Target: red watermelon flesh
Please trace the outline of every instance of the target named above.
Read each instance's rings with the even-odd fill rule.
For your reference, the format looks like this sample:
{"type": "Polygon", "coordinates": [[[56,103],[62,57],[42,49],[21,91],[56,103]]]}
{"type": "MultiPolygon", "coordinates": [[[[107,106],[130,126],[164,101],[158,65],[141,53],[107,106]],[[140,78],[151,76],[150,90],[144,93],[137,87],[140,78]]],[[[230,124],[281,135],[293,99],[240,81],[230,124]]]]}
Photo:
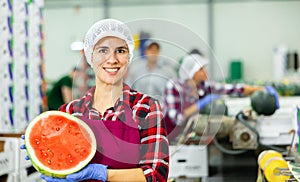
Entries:
{"type": "Polygon", "coordinates": [[[94,155],[96,151],[96,142],[95,137],[92,131],[88,126],[88,125],[79,119],[69,114],[58,111],[47,111],[34,119],[28,126],[25,133],[25,142],[28,153],[35,168],[43,174],[56,177],[63,177],[68,174],[75,172],[87,165],[94,155]]]}

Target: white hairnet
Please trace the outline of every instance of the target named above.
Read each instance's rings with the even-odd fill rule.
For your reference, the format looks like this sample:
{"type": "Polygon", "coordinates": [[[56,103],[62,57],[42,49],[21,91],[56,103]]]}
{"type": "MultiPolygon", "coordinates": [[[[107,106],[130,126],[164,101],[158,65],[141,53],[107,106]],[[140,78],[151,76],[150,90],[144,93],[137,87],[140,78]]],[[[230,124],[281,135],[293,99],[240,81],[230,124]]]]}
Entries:
{"type": "Polygon", "coordinates": [[[179,78],[183,80],[185,80],[193,78],[194,74],[204,66],[209,63],[208,62],[207,59],[197,54],[193,54],[189,55],[186,55],[188,56],[184,57],[182,62],[180,66],[179,73],[179,78]]]}
{"type": "Polygon", "coordinates": [[[130,30],[126,24],[117,20],[113,19],[103,19],[93,24],[88,31],[85,37],[84,45],[84,51],[86,58],[86,59],[90,66],[92,66],[92,57],[93,49],[96,43],[101,39],[105,37],[110,36],[116,37],[124,40],[126,43],[128,47],[130,56],[129,61],[131,61],[133,53],[134,48],[134,44],[132,35],[130,30]]]}

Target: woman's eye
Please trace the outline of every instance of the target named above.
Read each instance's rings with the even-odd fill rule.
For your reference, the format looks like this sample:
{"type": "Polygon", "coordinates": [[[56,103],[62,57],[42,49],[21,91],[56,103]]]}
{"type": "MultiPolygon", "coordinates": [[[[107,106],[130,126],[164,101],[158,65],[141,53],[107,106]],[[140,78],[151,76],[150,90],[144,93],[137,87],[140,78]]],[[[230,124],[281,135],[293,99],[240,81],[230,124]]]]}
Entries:
{"type": "Polygon", "coordinates": [[[108,50],[103,48],[104,49],[99,49],[98,52],[101,53],[107,53],[108,50]]]}
{"type": "Polygon", "coordinates": [[[127,53],[127,49],[123,48],[125,49],[118,49],[117,48],[116,53],[123,54],[127,53]]]}

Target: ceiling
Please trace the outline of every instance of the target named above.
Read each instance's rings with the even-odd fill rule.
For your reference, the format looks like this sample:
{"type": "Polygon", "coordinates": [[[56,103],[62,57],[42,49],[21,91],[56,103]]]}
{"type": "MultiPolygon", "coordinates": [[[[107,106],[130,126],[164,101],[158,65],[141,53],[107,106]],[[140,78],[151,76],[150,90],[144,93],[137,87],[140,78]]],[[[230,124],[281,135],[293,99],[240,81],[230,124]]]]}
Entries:
{"type": "Polygon", "coordinates": [[[108,5],[111,6],[125,6],[146,5],[154,5],[161,4],[159,5],[180,4],[188,4],[209,3],[209,2],[216,3],[222,3],[239,2],[243,2],[272,1],[300,1],[300,0],[153,0],[149,1],[141,0],[44,0],[45,2],[45,7],[48,8],[56,8],[71,7],[76,6],[91,7],[108,5]]]}

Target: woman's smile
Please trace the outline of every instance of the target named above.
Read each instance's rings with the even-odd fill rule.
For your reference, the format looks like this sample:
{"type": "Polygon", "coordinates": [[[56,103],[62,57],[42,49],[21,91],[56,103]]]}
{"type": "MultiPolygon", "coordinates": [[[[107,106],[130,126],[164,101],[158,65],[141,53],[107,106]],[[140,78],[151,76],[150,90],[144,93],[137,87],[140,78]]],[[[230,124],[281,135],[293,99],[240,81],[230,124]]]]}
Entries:
{"type": "Polygon", "coordinates": [[[117,74],[117,73],[120,69],[120,67],[103,67],[104,70],[110,74],[117,74]]]}

